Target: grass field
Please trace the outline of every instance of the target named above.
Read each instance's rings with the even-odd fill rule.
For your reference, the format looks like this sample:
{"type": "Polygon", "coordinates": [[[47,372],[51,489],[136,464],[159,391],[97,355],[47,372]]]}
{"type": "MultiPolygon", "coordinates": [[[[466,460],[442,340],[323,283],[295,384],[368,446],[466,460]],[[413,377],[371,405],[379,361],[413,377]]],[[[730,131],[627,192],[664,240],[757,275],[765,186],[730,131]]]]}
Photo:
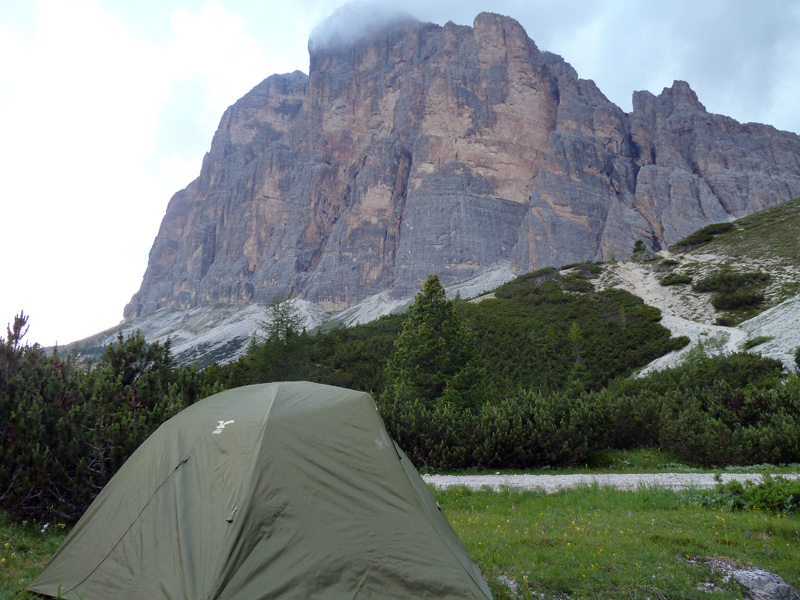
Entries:
{"type": "Polygon", "coordinates": [[[472,492],[462,488],[437,493],[438,501],[470,553],[477,559],[496,599],[513,598],[597,598],[672,599],[709,597],[704,590],[713,590],[713,598],[744,598],[742,588],[711,568],[710,559],[724,557],[740,565],[754,565],[780,575],[788,583],[800,590],[800,516],[704,508],[688,501],[682,493],[654,489],[627,492],[591,487],[550,494],[527,492],[472,492]]]}
{"type": "MultiPolygon", "coordinates": [[[[470,491],[462,488],[435,492],[440,505],[472,556],[477,560],[497,600],[514,598],[631,599],[744,598],[743,589],[710,566],[711,558],[724,558],[743,566],[756,566],[777,574],[800,590],[800,514],[786,515],[763,512],[705,508],[692,501],[692,494],[650,489],[627,493],[593,486],[556,493],[470,491]]],[[[40,523],[15,524],[0,518],[0,541],[2,548],[0,598],[34,598],[23,591],[63,540],[65,532],[53,526],[43,532],[40,523]]]]}
{"type": "Polygon", "coordinates": [[[43,524],[27,522],[15,523],[8,520],[4,515],[0,515],[0,598],[4,600],[14,598],[38,598],[22,591],[38,574],[66,536],[64,529],[57,526],[44,528],[43,524]]]}

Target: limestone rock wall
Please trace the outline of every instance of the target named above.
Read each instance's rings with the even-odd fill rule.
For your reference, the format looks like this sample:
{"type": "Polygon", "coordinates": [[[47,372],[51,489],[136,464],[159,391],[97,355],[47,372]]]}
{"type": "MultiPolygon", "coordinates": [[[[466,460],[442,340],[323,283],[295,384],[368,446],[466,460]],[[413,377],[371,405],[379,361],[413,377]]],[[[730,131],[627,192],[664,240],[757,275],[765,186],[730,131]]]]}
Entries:
{"type": "Polygon", "coordinates": [[[709,114],[686,83],[678,82],[658,95],[636,91],[631,115],[609,102],[592,81],[582,80],[561,57],[540,51],[514,19],[482,12],[471,27],[427,24],[410,19],[395,20],[350,43],[310,43],[310,74],[271,75],[224,113],[198,178],[172,198],[152,249],[142,285],[125,309],[125,318],[149,314],[162,308],[185,308],[208,304],[267,302],[276,294],[290,294],[319,304],[325,310],[341,310],[385,289],[397,297],[415,294],[431,272],[450,284],[504,263],[519,273],[550,265],[627,256],[638,238],[656,250],[676,241],[704,224],[737,217],[800,195],[800,137],[765,125],[739,123],[725,116],[709,114]]]}

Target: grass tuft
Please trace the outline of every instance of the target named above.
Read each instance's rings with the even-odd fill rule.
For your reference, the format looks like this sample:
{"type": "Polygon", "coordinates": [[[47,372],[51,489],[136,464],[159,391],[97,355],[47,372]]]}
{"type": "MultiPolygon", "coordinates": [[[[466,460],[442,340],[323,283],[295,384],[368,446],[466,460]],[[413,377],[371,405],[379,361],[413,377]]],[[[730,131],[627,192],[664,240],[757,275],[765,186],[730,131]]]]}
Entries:
{"type": "Polygon", "coordinates": [[[62,525],[55,525],[24,521],[16,524],[0,512],[0,599],[31,599],[39,597],[24,591],[38,574],[66,536],[65,529],[62,525]]]}

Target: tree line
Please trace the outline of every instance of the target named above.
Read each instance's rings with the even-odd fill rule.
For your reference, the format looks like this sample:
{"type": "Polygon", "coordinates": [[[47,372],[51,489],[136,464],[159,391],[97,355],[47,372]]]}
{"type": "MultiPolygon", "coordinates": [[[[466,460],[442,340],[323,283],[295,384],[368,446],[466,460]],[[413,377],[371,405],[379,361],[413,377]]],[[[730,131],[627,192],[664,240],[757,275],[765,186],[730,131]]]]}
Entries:
{"type": "Polygon", "coordinates": [[[660,312],[624,291],[595,291],[589,280],[597,274],[597,265],[581,264],[560,270],[546,269],[516,278],[479,303],[447,299],[438,278],[431,276],[406,312],[354,327],[308,333],[290,301],[275,299],[243,358],[202,370],[174,365],[169,342],[147,344],[140,332],[116,339],[95,364],[78,365],[75,356],[61,356],[23,342],[28,317],[19,314],[0,341],[0,506],[13,515],[75,521],[129,455],[162,422],[199,399],[231,387],[262,382],[301,379],[371,391],[391,435],[421,469],[520,468],[582,464],[596,451],[612,448],[658,447],[691,464],[720,467],[731,464],[800,462],[800,386],[797,376],[784,373],[779,362],[748,353],[716,358],[696,351],[683,366],[637,379],[629,377],[638,368],[688,341],[671,335],[659,322],[660,312]]]}

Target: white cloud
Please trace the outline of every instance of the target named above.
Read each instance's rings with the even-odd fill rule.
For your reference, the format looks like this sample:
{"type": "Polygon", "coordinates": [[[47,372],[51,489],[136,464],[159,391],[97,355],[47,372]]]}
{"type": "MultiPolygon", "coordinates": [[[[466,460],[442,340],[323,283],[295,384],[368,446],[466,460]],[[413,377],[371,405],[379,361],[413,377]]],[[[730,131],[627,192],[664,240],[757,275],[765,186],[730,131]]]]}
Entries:
{"type": "Polygon", "coordinates": [[[16,223],[16,227],[6,227],[6,246],[15,250],[4,258],[4,274],[9,285],[2,298],[2,319],[9,321],[20,308],[31,314],[31,339],[51,344],[58,335],[63,342],[102,321],[106,327],[119,319],[119,302],[125,297],[120,288],[136,264],[129,256],[139,225],[147,225],[147,216],[137,210],[157,182],[147,173],[137,172],[137,166],[152,148],[158,101],[150,71],[157,58],[157,50],[136,40],[98,6],[88,1],[66,2],[49,0],[40,3],[28,35],[0,35],[10,47],[3,48],[3,56],[15,56],[15,61],[2,61],[0,76],[14,91],[4,97],[0,115],[5,140],[0,146],[0,163],[4,168],[2,223],[16,223]]]}
{"type": "Polygon", "coordinates": [[[4,224],[6,248],[14,249],[3,257],[4,292],[0,300],[0,323],[8,322],[22,308],[31,316],[30,340],[46,344],[69,342],[119,322],[123,307],[140,283],[149,250],[170,196],[198,175],[201,160],[224,109],[271,72],[288,70],[285,61],[265,57],[246,29],[244,20],[213,0],[203,5],[198,14],[182,9],[172,14],[173,38],[163,45],[143,41],[98,3],[90,0],[45,0],[39,3],[29,31],[0,29],[0,53],[16,60],[0,62],[0,124],[4,138],[0,148],[0,164],[3,170],[1,219],[4,224]],[[188,85],[193,99],[180,91],[188,85]]]}

